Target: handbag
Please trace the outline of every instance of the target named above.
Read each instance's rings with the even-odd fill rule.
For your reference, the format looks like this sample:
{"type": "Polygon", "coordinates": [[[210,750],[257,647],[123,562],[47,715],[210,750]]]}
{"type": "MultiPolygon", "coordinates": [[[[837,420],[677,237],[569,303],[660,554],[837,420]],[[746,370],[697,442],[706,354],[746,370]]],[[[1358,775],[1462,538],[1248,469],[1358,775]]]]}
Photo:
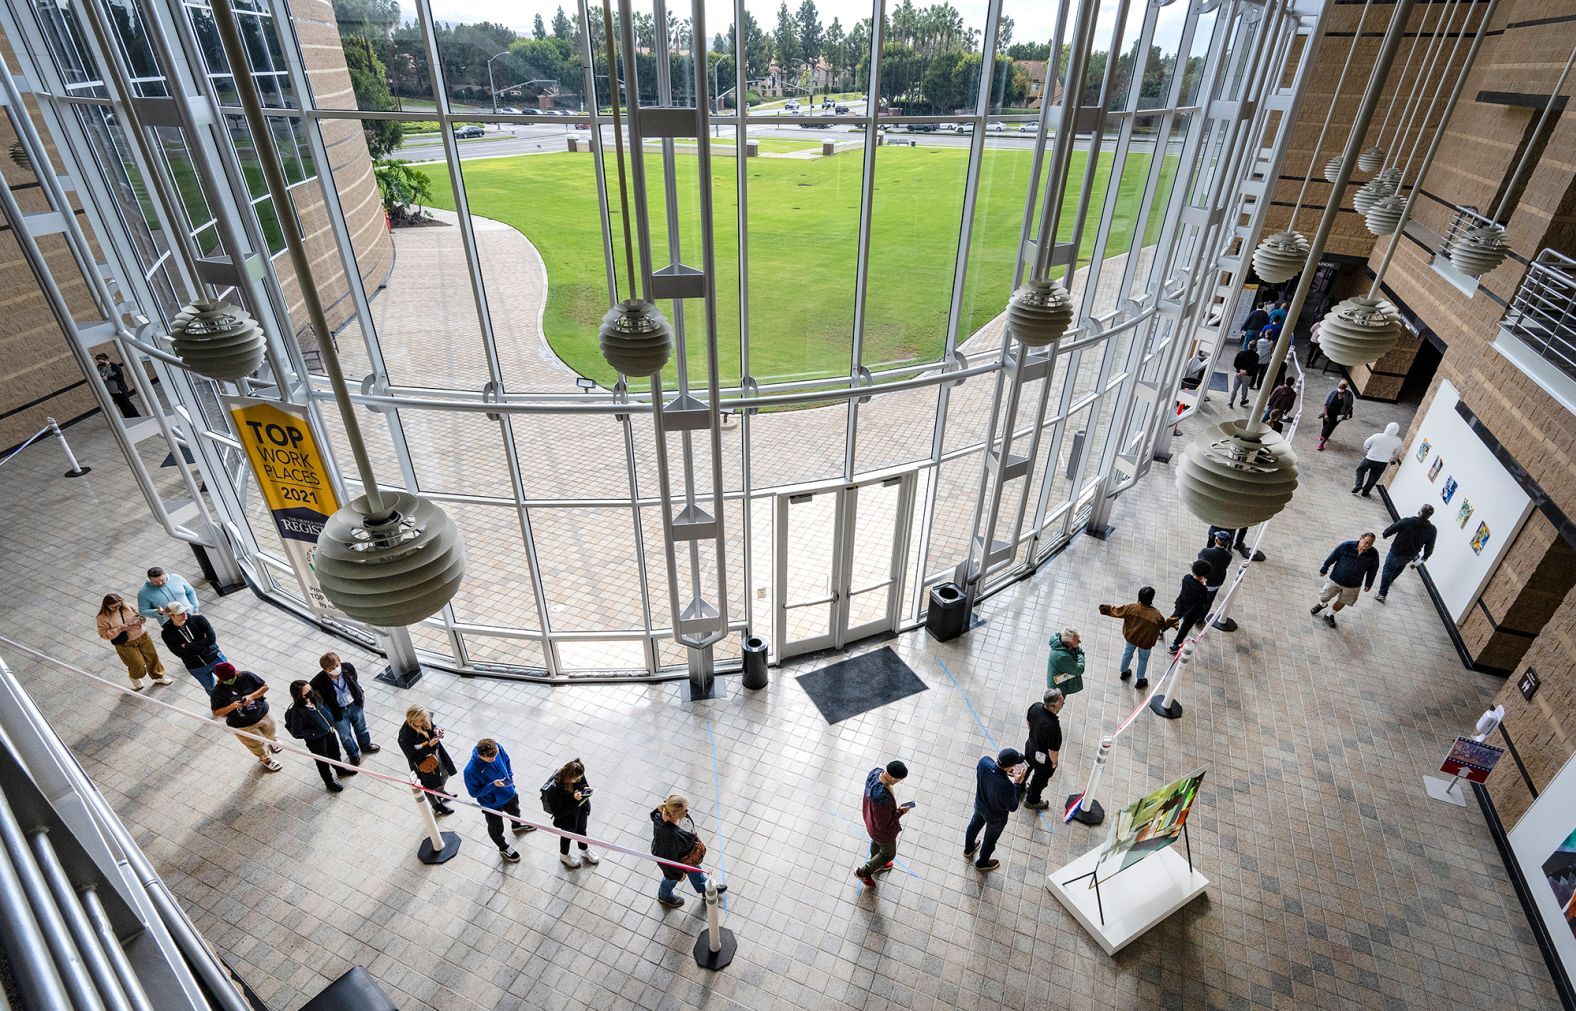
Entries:
{"type": "Polygon", "coordinates": [[[705,858],[707,851],[705,844],[701,841],[697,839],[694,845],[686,855],[682,858],[681,862],[693,866],[699,866],[705,858]]]}
{"type": "Polygon", "coordinates": [[[430,754],[417,764],[416,768],[419,773],[429,775],[436,773],[439,767],[439,761],[436,754],[430,754]]]}
{"type": "Polygon", "coordinates": [[[123,631],[110,640],[112,646],[125,646],[129,641],[129,632],[123,631]]]}

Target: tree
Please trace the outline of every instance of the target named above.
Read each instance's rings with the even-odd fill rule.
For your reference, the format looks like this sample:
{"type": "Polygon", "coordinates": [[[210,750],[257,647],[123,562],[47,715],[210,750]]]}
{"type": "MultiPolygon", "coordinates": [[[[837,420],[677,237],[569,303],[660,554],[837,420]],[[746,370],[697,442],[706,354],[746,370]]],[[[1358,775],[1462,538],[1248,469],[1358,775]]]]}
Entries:
{"type": "Polygon", "coordinates": [[[1011,42],[1015,26],[1014,20],[1009,16],[1002,14],[999,18],[998,33],[996,47],[998,55],[1007,52],[1011,47],[1011,42]]]}
{"type": "Polygon", "coordinates": [[[574,26],[566,15],[561,5],[556,11],[551,23],[552,34],[554,38],[573,45],[575,34],[574,26]]]}
{"type": "Polygon", "coordinates": [[[547,36],[546,28],[541,14],[537,13],[534,18],[532,32],[533,37],[538,40],[544,40],[547,36]]]}
{"type": "Polygon", "coordinates": [[[858,88],[866,88],[868,81],[868,53],[870,49],[870,19],[862,19],[849,30],[844,42],[844,53],[840,62],[842,66],[855,72],[859,78],[855,83],[858,88]]]}
{"type": "Polygon", "coordinates": [[[822,54],[823,38],[824,34],[814,0],[802,0],[795,16],[800,54],[802,58],[813,66],[822,54]]]}
{"type": "MultiPolygon", "coordinates": [[[[1005,46],[1006,55],[1016,61],[1045,61],[1049,59],[1050,53],[1050,43],[1021,42],[1005,46]]],[[[1002,44],[998,43],[1000,49],[1002,44]]]]}
{"type": "Polygon", "coordinates": [[[845,33],[836,17],[825,32],[822,43],[822,54],[826,60],[830,79],[840,86],[843,82],[843,73],[848,67],[846,60],[845,33]]]}
{"type": "Polygon", "coordinates": [[[399,26],[401,21],[399,0],[333,0],[334,14],[342,36],[357,35],[380,42],[391,38],[395,28],[399,26]]]}
{"type": "MultiPolygon", "coordinates": [[[[398,106],[390,90],[384,65],[378,57],[371,39],[353,35],[342,40],[342,47],[353,90],[356,96],[358,109],[373,111],[390,111],[398,106]]],[[[364,120],[363,127],[369,152],[374,160],[384,158],[400,146],[403,134],[402,123],[390,120],[364,120]]]]}
{"type": "Polygon", "coordinates": [[[800,51],[797,27],[785,0],[780,5],[777,17],[777,24],[773,34],[773,54],[785,78],[792,64],[800,55],[800,51]]]}

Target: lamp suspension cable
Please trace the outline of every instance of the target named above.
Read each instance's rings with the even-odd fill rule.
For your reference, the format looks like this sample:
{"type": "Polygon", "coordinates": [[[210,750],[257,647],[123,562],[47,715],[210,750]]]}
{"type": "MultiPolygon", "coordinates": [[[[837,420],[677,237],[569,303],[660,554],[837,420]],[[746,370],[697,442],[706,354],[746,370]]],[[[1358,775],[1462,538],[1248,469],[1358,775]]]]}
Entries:
{"type": "MultiPolygon", "coordinates": [[[[1417,130],[1401,171],[1402,182],[1410,177],[1411,169],[1420,147],[1427,124],[1431,120],[1443,89],[1448,68],[1453,65],[1465,34],[1466,26],[1470,13],[1470,9],[1463,12],[1463,20],[1455,34],[1455,41],[1434,83],[1434,89],[1426,110],[1417,123],[1417,130]]],[[[1448,102],[1445,111],[1436,127],[1435,138],[1443,129],[1453,108],[1448,102]]],[[[1475,52],[1469,49],[1468,60],[1460,69],[1457,80],[1458,87],[1475,52]]],[[[1426,164],[1421,167],[1413,187],[1420,183],[1427,168],[1426,164]]],[[[1487,22],[1480,22],[1479,31],[1483,30],[1487,22]]]]}
{"type": "MultiPolygon", "coordinates": [[[[1421,98],[1428,81],[1433,77],[1438,56],[1443,49],[1444,38],[1460,0],[1449,0],[1441,8],[1440,17],[1431,35],[1421,69],[1413,81],[1395,136],[1392,140],[1390,164],[1386,167],[1394,170],[1397,166],[1399,151],[1409,133],[1415,129],[1421,132],[1421,124],[1414,121],[1422,105],[1421,98]]],[[[1396,176],[1396,189],[1400,178],[1396,176]]]]}
{"type": "Polygon", "coordinates": [[[620,115],[620,93],[615,55],[611,3],[606,1],[603,6],[604,43],[606,54],[610,87],[611,113],[615,143],[616,163],[626,264],[627,282],[630,300],[638,299],[637,279],[634,254],[620,115]]]}
{"type": "MultiPolygon", "coordinates": [[[[1387,156],[1387,151],[1393,150],[1393,143],[1387,148],[1382,144],[1385,134],[1389,127],[1401,92],[1399,88],[1392,90],[1386,112],[1379,129],[1374,135],[1376,145],[1367,153],[1377,153],[1378,162],[1364,171],[1371,171],[1381,167],[1387,156]]],[[[1422,33],[1420,25],[1419,33],[1413,37],[1399,80],[1404,81],[1409,78],[1412,62],[1420,48],[1422,33]]]]}
{"type": "Polygon", "coordinates": [[[1422,184],[1441,145],[1449,123],[1479,51],[1489,23],[1496,10],[1499,0],[1490,0],[1484,12],[1470,47],[1465,57],[1430,144],[1404,205],[1400,210],[1400,219],[1377,269],[1367,297],[1374,300],[1378,297],[1384,277],[1405,232],[1405,224],[1422,189],[1422,184]]]}
{"type": "Polygon", "coordinates": [[[1287,226],[1287,232],[1295,232],[1297,218],[1304,202],[1310,180],[1317,164],[1320,151],[1327,135],[1360,39],[1366,19],[1371,9],[1373,0],[1366,0],[1363,7],[1322,125],[1312,150],[1301,187],[1287,226]]]}
{"type": "Polygon", "coordinates": [[[1530,164],[1537,137],[1541,135],[1563,88],[1576,62],[1576,46],[1573,46],[1571,53],[1559,78],[1553,87],[1536,126],[1529,136],[1529,140],[1490,218],[1494,222],[1502,224],[1501,217],[1506,211],[1511,196],[1519,185],[1521,177],[1530,164]]]}

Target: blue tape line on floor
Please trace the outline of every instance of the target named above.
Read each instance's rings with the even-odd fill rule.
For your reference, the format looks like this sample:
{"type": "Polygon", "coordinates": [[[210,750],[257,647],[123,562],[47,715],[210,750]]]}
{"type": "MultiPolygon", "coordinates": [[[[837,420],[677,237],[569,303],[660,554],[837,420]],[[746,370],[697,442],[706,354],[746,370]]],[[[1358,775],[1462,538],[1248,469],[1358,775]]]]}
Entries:
{"type": "MultiPolygon", "coordinates": [[[[936,662],[948,677],[959,696],[965,704],[993,750],[1000,752],[1000,748],[987,726],[975,708],[967,693],[961,686],[944,662],[937,658],[936,662]]],[[[1045,815],[1044,811],[1037,812],[1040,823],[1052,834],[1056,833],[1054,825],[1045,815]]]]}
{"type": "MultiPolygon", "coordinates": [[[[863,837],[868,838],[867,834],[862,826],[856,824],[823,802],[822,809],[863,837]]],[[[920,877],[911,867],[899,858],[894,857],[893,862],[895,866],[916,878],[920,877]]]]}

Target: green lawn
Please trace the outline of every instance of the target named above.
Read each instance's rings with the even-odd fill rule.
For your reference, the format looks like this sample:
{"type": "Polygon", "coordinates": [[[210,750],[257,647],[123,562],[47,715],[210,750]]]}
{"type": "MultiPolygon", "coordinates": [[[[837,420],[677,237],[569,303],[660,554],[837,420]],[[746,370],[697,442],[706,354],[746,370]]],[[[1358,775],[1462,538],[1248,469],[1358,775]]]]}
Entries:
{"type": "MultiPolygon", "coordinates": [[[[748,161],[750,349],[749,372],[760,381],[841,374],[849,369],[853,328],[862,158],[855,152],[808,160],[758,159],[748,161]]],[[[944,344],[968,151],[956,147],[882,148],[877,155],[863,361],[869,366],[938,359],[944,344]]],[[[615,378],[597,348],[597,328],[607,305],[593,166],[587,155],[565,153],[466,162],[464,176],[472,212],[512,224],[530,238],[546,260],[550,292],[543,324],[549,343],[571,367],[604,383],[615,378]]],[[[961,334],[970,334],[1002,311],[1009,296],[1032,153],[1003,149],[985,151],[961,313],[961,334]]],[[[734,159],[713,159],[718,325],[724,382],[739,377],[739,292],[734,159]]],[[[1108,252],[1127,251],[1149,165],[1149,155],[1132,154],[1122,179],[1108,252]]],[[[677,159],[680,234],[689,264],[699,266],[695,159],[677,159]]],[[[453,197],[444,168],[423,168],[432,180],[435,206],[453,208],[453,197]]],[[[699,365],[700,304],[687,305],[693,377],[699,365]]],[[[1096,216],[1110,181],[1109,156],[1101,157],[1090,214],[1096,216]]],[[[666,263],[667,223],[660,211],[653,222],[656,267],[666,263]]],[[[1175,172],[1175,157],[1167,156],[1156,206],[1163,209],[1175,172]]],[[[647,157],[647,184],[651,193],[662,193],[661,160],[647,157]]],[[[1059,235],[1070,240],[1076,198],[1069,200],[1059,235]]],[[[616,195],[610,201],[622,277],[622,247],[616,195]]],[[[1072,179],[1082,180],[1087,155],[1072,154],[1072,179]]],[[[1081,235],[1080,258],[1091,255],[1095,228],[1081,235]]],[[[488,285],[508,284],[495,263],[485,278],[488,285]]],[[[1159,231],[1159,215],[1153,213],[1144,241],[1153,242],[1159,231]]]]}

